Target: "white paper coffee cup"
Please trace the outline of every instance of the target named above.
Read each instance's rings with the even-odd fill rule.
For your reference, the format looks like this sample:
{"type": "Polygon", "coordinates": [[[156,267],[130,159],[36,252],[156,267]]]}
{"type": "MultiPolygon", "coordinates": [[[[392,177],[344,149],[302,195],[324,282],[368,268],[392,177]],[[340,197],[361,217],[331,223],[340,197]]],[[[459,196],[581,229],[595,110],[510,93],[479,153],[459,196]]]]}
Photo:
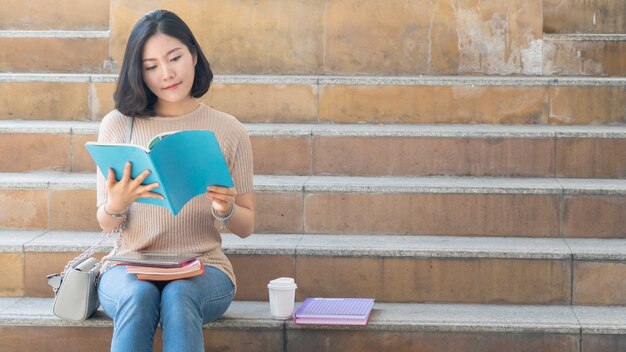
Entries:
{"type": "Polygon", "coordinates": [[[273,318],[282,320],[290,318],[293,314],[295,298],[295,293],[297,286],[293,278],[281,277],[270,281],[267,286],[269,290],[270,311],[273,318]]]}

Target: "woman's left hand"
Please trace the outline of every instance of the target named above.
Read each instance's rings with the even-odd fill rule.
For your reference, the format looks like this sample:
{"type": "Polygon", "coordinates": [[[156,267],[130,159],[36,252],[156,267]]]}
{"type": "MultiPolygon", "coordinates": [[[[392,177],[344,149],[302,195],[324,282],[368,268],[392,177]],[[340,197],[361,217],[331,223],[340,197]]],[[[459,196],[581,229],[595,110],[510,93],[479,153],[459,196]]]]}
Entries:
{"type": "Polygon", "coordinates": [[[218,215],[222,216],[226,216],[231,210],[234,204],[237,193],[235,188],[230,188],[214,186],[207,187],[206,197],[212,200],[212,205],[218,215]]]}

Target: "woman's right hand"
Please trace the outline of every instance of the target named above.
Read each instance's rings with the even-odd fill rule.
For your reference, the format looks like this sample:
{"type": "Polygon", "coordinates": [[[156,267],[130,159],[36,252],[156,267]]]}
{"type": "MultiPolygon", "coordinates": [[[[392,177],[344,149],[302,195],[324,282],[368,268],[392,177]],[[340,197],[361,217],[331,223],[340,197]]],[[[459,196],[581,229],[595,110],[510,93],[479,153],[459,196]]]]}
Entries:
{"type": "Polygon", "coordinates": [[[121,214],[126,212],[131,203],[140,198],[154,198],[165,199],[162,195],[151,191],[160,186],[158,182],[146,185],[141,185],[150,174],[150,170],[146,170],[134,179],[131,178],[131,173],[132,167],[131,162],[127,162],[124,171],[122,178],[117,182],[113,168],[109,168],[106,186],[107,197],[107,201],[105,205],[107,212],[113,214],[121,214]]]}

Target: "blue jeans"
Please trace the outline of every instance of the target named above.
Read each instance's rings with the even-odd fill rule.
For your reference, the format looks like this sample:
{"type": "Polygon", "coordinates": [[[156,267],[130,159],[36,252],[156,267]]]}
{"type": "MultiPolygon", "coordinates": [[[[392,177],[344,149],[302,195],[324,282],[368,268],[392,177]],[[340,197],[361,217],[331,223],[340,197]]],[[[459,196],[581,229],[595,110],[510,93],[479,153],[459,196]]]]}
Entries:
{"type": "Polygon", "coordinates": [[[193,278],[164,282],[139,281],[134,274],[127,274],[124,266],[117,266],[109,269],[102,275],[98,289],[99,298],[104,311],[115,321],[111,348],[111,352],[132,351],[153,351],[153,342],[158,322],[161,326],[164,351],[204,351],[204,343],[202,325],[218,319],[228,309],[234,294],[233,282],[221,271],[211,266],[205,266],[205,274],[193,278]]]}

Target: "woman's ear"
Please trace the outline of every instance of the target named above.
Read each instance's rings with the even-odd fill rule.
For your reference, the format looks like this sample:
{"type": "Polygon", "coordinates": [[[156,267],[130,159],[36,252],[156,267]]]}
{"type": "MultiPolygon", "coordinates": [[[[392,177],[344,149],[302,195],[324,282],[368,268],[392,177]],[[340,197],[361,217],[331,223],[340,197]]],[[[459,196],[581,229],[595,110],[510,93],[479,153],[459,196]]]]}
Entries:
{"type": "Polygon", "coordinates": [[[193,59],[193,66],[195,67],[197,63],[197,57],[198,57],[197,53],[192,53],[193,59]]]}

